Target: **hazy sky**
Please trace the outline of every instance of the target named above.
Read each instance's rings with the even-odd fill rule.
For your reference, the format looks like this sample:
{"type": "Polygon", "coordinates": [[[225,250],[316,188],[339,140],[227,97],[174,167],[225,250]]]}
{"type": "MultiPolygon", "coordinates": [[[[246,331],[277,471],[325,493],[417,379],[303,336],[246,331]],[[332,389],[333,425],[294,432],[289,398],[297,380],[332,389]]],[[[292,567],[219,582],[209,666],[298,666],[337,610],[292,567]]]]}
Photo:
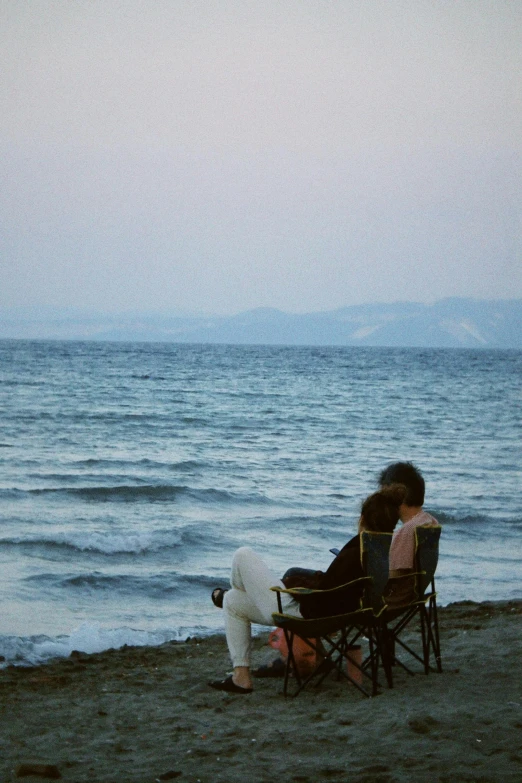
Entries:
{"type": "Polygon", "coordinates": [[[331,309],[350,304],[408,299],[427,303],[446,296],[522,298],[522,0],[11,0],[0,0],[0,305],[69,305],[113,311],[136,309],[231,313],[264,305],[295,312],[331,309]]]}

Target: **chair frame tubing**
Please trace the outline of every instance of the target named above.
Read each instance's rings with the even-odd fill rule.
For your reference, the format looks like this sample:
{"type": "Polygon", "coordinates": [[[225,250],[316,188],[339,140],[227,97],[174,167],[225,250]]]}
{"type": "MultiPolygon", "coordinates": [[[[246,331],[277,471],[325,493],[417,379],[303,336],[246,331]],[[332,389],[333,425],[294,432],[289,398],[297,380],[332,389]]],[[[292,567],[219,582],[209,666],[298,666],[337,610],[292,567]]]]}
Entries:
{"type": "MultiPolygon", "coordinates": [[[[379,684],[378,680],[379,662],[382,663],[389,684],[389,667],[384,651],[387,629],[380,619],[385,607],[382,601],[382,591],[387,580],[387,559],[386,570],[382,590],[379,583],[376,593],[373,577],[367,576],[354,581],[365,582],[365,601],[361,603],[360,609],[347,614],[337,625],[336,618],[321,618],[308,620],[288,617],[289,622],[296,621],[302,625],[302,634],[295,628],[287,628],[281,617],[278,624],[283,630],[288,649],[288,655],[283,690],[285,696],[289,695],[289,676],[293,674],[297,687],[292,695],[297,696],[313,679],[318,678],[316,685],[319,686],[332,670],[336,668],[338,679],[344,678],[356,687],[365,697],[377,696],[379,684]],[[368,639],[369,653],[364,662],[359,665],[350,659],[352,664],[371,682],[371,691],[348,674],[347,666],[349,649],[363,636],[368,639]],[[317,658],[323,657],[311,673],[303,676],[299,671],[293,648],[293,641],[296,636],[304,641],[316,654],[317,658]],[[334,627],[320,631],[314,627],[314,623],[328,623],[334,627]],[[328,645],[327,651],[316,641],[318,637],[328,645]],[[380,599],[382,605],[375,609],[380,599]]],[[[279,613],[283,614],[282,607],[281,592],[293,592],[272,588],[276,591],[279,613]]],[[[385,545],[386,555],[391,541],[391,534],[371,534],[389,538],[385,545]]],[[[369,534],[361,534],[361,558],[366,555],[363,536],[369,534]]],[[[340,587],[345,588],[354,582],[340,587]]]]}
{"type": "MultiPolygon", "coordinates": [[[[352,662],[365,676],[372,680],[372,693],[348,674],[343,667],[343,663],[346,659],[346,654],[349,647],[346,640],[346,634],[341,630],[341,638],[337,640],[333,639],[331,634],[324,634],[321,638],[329,644],[330,648],[322,660],[311,673],[306,676],[300,674],[293,652],[293,641],[297,634],[287,629],[283,629],[288,648],[288,664],[285,670],[285,676],[283,690],[284,696],[292,695],[296,696],[310,683],[318,676],[316,687],[320,685],[334,667],[337,671],[338,679],[344,678],[357,688],[364,696],[369,697],[374,695],[373,676],[368,674],[363,667],[354,662],[352,662]],[[293,693],[289,694],[289,680],[292,672],[298,686],[293,693]],[[333,657],[336,652],[340,654],[335,661],[333,657]],[[327,665],[328,661],[332,663],[332,668],[327,665]]],[[[306,637],[298,637],[305,641],[314,652],[320,653],[319,647],[306,637]]]]}
{"type": "MultiPolygon", "coordinates": [[[[395,654],[396,643],[411,656],[422,664],[426,675],[432,672],[442,673],[442,665],[434,573],[429,584],[431,591],[403,607],[389,608],[383,615],[383,622],[387,636],[385,669],[389,687],[393,687],[393,679],[392,668],[394,664],[399,666],[409,674],[413,676],[414,672],[402,661],[395,654]],[[420,630],[422,649],[422,657],[400,638],[400,634],[415,616],[419,615],[420,630]],[[435,663],[435,667],[430,664],[432,653],[435,663]],[[391,624],[397,620],[396,625],[391,624]]],[[[410,575],[418,580],[427,574],[424,570],[410,575]]]]}

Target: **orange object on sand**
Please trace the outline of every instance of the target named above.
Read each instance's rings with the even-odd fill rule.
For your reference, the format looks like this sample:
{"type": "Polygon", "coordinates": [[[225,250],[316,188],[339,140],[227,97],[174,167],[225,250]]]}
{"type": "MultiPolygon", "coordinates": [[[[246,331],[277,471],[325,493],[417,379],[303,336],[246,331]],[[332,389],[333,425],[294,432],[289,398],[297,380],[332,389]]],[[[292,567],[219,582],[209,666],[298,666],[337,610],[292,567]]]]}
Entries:
{"type": "Polygon", "coordinates": [[[360,668],[362,661],[362,652],[360,644],[355,646],[349,647],[346,654],[347,658],[347,674],[358,684],[362,685],[363,678],[363,674],[360,668]]]}
{"type": "MultiPolygon", "coordinates": [[[[317,660],[317,653],[304,640],[297,636],[294,636],[292,648],[297,667],[300,674],[305,676],[315,668],[317,660]]],[[[288,648],[283,629],[278,627],[269,634],[268,644],[274,649],[278,650],[281,656],[285,661],[288,657],[288,648]]],[[[317,644],[317,639],[312,639],[313,644],[317,644]]]]}

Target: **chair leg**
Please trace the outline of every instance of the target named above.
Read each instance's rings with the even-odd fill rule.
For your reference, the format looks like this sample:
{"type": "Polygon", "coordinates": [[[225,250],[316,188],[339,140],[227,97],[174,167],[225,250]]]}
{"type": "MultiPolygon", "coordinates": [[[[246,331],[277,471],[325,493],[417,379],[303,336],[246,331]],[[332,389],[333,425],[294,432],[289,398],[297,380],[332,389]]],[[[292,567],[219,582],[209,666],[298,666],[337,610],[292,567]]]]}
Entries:
{"type": "Polygon", "coordinates": [[[342,653],[342,657],[339,661],[339,676],[349,680],[361,693],[368,697],[376,695],[377,680],[378,654],[378,647],[374,651],[371,637],[371,629],[367,629],[359,628],[354,635],[348,638],[348,634],[345,635],[342,653]],[[370,648],[370,653],[359,665],[351,659],[351,663],[361,672],[362,676],[372,680],[372,693],[369,693],[367,689],[352,678],[347,672],[348,666],[348,658],[349,650],[358,643],[363,635],[367,637],[370,648]],[[367,673],[368,664],[370,667],[370,674],[367,673]],[[341,669],[342,665],[346,668],[341,669]]]}
{"type": "Polygon", "coordinates": [[[393,663],[395,655],[394,654],[394,641],[393,636],[389,634],[388,628],[386,623],[382,623],[380,632],[381,636],[380,643],[381,659],[387,682],[388,688],[393,688],[393,663]]]}
{"type": "Polygon", "coordinates": [[[389,643],[388,647],[391,665],[395,665],[399,666],[407,673],[411,676],[414,676],[414,672],[401,660],[397,657],[396,653],[397,645],[425,667],[426,655],[426,651],[424,637],[422,639],[422,657],[400,638],[400,634],[409,624],[420,610],[418,606],[408,611],[393,627],[388,627],[389,643]]]}
{"type": "Polygon", "coordinates": [[[428,617],[430,638],[435,660],[436,668],[439,673],[442,673],[442,666],[440,644],[436,598],[434,594],[429,600],[428,609],[428,617]]]}
{"type": "Polygon", "coordinates": [[[297,666],[293,652],[293,647],[294,633],[284,628],[284,634],[288,650],[283,687],[283,693],[285,697],[288,696],[288,685],[290,674],[293,671],[299,687],[300,683],[299,674],[297,670],[297,666]]]}
{"type": "Polygon", "coordinates": [[[375,696],[377,692],[375,682],[376,682],[373,667],[373,662],[374,654],[371,655],[372,661],[372,674],[368,675],[361,664],[360,666],[351,659],[351,665],[356,667],[361,672],[362,676],[369,677],[372,681],[372,691],[371,693],[361,684],[352,677],[347,670],[348,659],[347,655],[349,647],[341,661],[346,665],[346,670],[339,670],[341,676],[349,681],[349,683],[356,687],[364,696],[368,697],[375,696]]]}
{"type": "Polygon", "coordinates": [[[368,636],[371,671],[372,687],[372,696],[376,696],[378,693],[378,646],[376,647],[373,630],[370,630],[368,636]]]}
{"type": "Polygon", "coordinates": [[[422,664],[425,674],[435,671],[442,672],[440,645],[436,602],[435,595],[431,595],[427,604],[418,605],[414,610],[407,613],[394,627],[388,626],[389,643],[387,645],[391,664],[398,665],[411,675],[415,674],[396,656],[394,646],[398,645],[413,658],[422,664]],[[422,649],[419,654],[400,638],[402,632],[418,612],[419,618],[419,627],[422,649]],[[431,663],[432,650],[435,661],[433,667],[431,663]]]}
{"type": "Polygon", "coordinates": [[[426,626],[427,625],[426,610],[424,606],[420,607],[419,616],[421,636],[423,662],[425,675],[429,675],[429,668],[430,646],[429,637],[426,626]]]}
{"type": "MultiPolygon", "coordinates": [[[[339,679],[347,680],[359,690],[364,696],[369,697],[376,694],[370,693],[366,688],[350,675],[347,669],[347,651],[357,638],[362,634],[359,630],[355,637],[348,642],[348,632],[343,632],[339,639],[335,639],[330,636],[322,636],[329,649],[322,649],[325,654],[321,661],[309,675],[299,678],[298,687],[293,695],[297,696],[313,679],[318,678],[315,684],[317,688],[335,668],[339,679]]],[[[321,652],[322,644],[314,645],[311,640],[306,639],[307,644],[318,653],[321,652]]],[[[370,677],[360,666],[363,675],[370,677]]],[[[372,682],[376,682],[376,677],[372,676],[372,682]]],[[[372,659],[376,657],[373,652],[372,659]]],[[[295,657],[293,665],[295,668],[295,657]]]]}

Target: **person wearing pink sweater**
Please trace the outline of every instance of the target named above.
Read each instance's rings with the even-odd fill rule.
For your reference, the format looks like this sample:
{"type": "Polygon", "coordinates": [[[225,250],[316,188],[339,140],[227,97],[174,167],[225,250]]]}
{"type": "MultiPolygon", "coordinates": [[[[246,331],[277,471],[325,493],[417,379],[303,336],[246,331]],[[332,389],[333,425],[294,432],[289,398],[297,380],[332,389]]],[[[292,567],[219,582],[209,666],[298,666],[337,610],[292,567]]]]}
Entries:
{"type": "Polygon", "coordinates": [[[415,538],[415,528],[421,525],[438,525],[437,519],[423,509],[425,493],[425,481],[419,470],[411,462],[398,462],[391,464],[382,471],[379,477],[380,488],[394,484],[399,483],[407,487],[407,494],[399,509],[399,518],[403,524],[394,533],[389,556],[390,577],[402,575],[414,570],[415,538]]]}
{"type": "Polygon", "coordinates": [[[389,571],[390,579],[384,593],[385,599],[390,608],[398,608],[406,605],[416,597],[414,579],[393,579],[414,572],[415,568],[415,529],[422,525],[438,525],[437,519],[423,509],[425,490],[425,482],[419,470],[411,462],[398,462],[391,464],[381,472],[379,479],[381,488],[400,482],[406,489],[406,496],[399,508],[399,515],[402,525],[394,532],[389,555],[389,571]]]}

